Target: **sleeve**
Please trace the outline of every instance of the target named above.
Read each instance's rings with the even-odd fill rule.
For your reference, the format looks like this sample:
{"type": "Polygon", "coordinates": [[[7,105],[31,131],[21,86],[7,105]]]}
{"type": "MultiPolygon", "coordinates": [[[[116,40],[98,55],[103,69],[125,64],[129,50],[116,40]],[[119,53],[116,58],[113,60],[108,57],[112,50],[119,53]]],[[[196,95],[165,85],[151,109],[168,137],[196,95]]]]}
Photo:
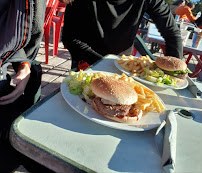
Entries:
{"type": "Polygon", "coordinates": [[[198,19],[194,16],[193,15],[193,14],[190,8],[187,8],[185,12],[186,15],[188,20],[191,22],[193,22],[198,19]]]}
{"type": "Polygon", "coordinates": [[[73,40],[71,41],[73,42],[68,42],[72,44],[71,45],[69,44],[64,47],[66,47],[67,46],[73,59],[77,62],[80,60],[83,60],[89,63],[89,64],[93,64],[94,63],[103,57],[103,56],[98,53],[94,50],[86,43],[81,41],[82,40],[75,39],[73,40]]]}
{"type": "Polygon", "coordinates": [[[156,25],[163,38],[165,39],[166,49],[166,55],[168,56],[172,56],[180,58],[182,58],[183,54],[182,38],[181,37],[180,31],[176,23],[168,5],[164,0],[150,0],[148,6],[148,13],[153,21],[156,25]]]}
{"type": "Polygon", "coordinates": [[[37,54],[40,47],[40,43],[42,39],[43,35],[43,28],[45,12],[46,5],[46,1],[44,0],[34,0],[34,4],[33,5],[34,9],[34,13],[32,26],[31,37],[29,43],[23,48],[17,51],[13,57],[11,58],[13,59],[12,62],[14,68],[17,69],[19,65],[24,62],[28,62],[31,65],[32,62],[35,58],[37,54]],[[19,60],[20,58],[21,62],[21,63],[17,62],[13,62],[16,60],[14,60],[15,58],[19,60]]]}
{"type": "Polygon", "coordinates": [[[103,57],[103,56],[94,50],[85,42],[81,39],[79,39],[83,36],[79,35],[79,36],[76,34],[80,34],[82,33],[77,33],[73,31],[78,29],[76,28],[79,27],[80,27],[77,20],[74,19],[76,18],[71,16],[78,16],[78,15],[75,11],[77,10],[71,10],[74,4],[69,4],[71,5],[67,5],[66,8],[64,19],[64,24],[62,36],[62,41],[64,45],[69,51],[73,60],[77,62],[80,60],[83,60],[89,63],[90,64],[92,64],[103,57]],[[70,27],[69,28],[69,24],[74,24],[70,27]],[[68,16],[67,14],[68,12],[68,16]]]}

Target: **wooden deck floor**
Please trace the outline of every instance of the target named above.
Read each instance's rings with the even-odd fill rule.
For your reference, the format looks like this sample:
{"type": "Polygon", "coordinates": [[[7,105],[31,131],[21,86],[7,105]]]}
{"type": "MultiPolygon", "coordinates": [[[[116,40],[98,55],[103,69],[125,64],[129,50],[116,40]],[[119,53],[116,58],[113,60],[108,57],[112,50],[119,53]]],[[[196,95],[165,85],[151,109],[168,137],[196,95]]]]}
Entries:
{"type": "Polygon", "coordinates": [[[62,81],[69,73],[71,66],[71,60],[70,55],[67,49],[64,49],[63,45],[61,42],[59,43],[58,56],[54,57],[52,55],[52,44],[50,44],[50,46],[49,51],[50,49],[49,56],[49,63],[47,64],[45,64],[45,53],[44,42],[42,42],[41,45],[41,47],[36,58],[36,60],[40,62],[41,64],[43,73],[42,78],[42,92],[41,96],[42,98],[46,96],[50,93],[52,92],[59,87],[62,81]]]}

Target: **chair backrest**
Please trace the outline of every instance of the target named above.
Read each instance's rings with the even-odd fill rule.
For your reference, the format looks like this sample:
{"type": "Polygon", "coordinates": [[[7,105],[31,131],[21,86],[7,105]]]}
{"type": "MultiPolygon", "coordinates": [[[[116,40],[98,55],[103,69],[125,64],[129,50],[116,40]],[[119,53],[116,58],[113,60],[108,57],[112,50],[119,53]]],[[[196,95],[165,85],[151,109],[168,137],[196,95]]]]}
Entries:
{"type": "Polygon", "coordinates": [[[45,15],[44,28],[46,28],[46,27],[50,21],[51,21],[54,14],[55,13],[59,3],[59,0],[46,0],[46,10],[45,15]]]}
{"type": "Polygon", "coordinates": [[[66,7],[66,4],[59,2],[57,9],[56,7],[56,11],[55,15],[58,16],[64,16],[65,11],[66,7]]]}
{"type": "Polygon", "coordinates": [[[134,40],[134,46],[141,55],[144,56],[149,55],[152,60],[155,60],[155,58],[147,47],[145,43],[141,37],[137,34],[136,35],[136,36],[134,40]]]}

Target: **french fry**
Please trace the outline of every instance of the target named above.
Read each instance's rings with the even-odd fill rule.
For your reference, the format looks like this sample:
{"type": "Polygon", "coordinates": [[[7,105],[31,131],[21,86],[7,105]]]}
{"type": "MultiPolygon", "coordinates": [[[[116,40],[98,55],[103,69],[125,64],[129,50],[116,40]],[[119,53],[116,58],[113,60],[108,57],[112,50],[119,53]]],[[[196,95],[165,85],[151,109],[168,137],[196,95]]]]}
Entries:
{"type": "Polygon", "coordinates": [[[146,104],[141,104],[140,109],[144,111],[149,105],[150,107],[150,103],[144,103],[146,104]]]}
{"type": "Polygon", "coordinates": [[[161,113],[161,108],[158,101],[155,99],[154,100],[153,104],[154,104],[156,108],[158,113],[161,113]]]}
{"type": "Polygon", "coordinates": [[[146,73],[142,73],[144,72],[144,68],[148,68],[148,69],[152,70],[153,68],[154,61],[152,60],[151,59],[148,55],[144,56],[142,56],[139,58],[135,57],[131,55],[127,57],[128,56],[122,55],[121,59],[117,59],[117,63],[125,70],[130,72],[134,75],[133,76],[145,77],[146,73]]]}
{"type": "Polygon", "coordinates": [[[138,94],[138,99],[145,99],[145,96],[140,94],[138,94]]]}
{"type": "Polygon", "coordinates": [[[146,107],[145,111],[148,112],[153,112],[157,109],[155,107],[150,105],[151,106],[146,107]]]}
{"type": "Polygon", "coordinates": [[[125,70],[129,71],[129,68],[121,64],[120,66],[125,70]]]}
{"type": "MultiPolygon", "coordinates": [[[[138,96],[138,101],[134,104],[136,104],[137,108],[142,110],[146,113],[147,112],[152,112],[150,111],[161,113],[165,110],[165,108],[162,102],[154,92],[148,88],[141,84],[135,81],[132,77],[128,77],[126,74],[122,73],[122,75],[114,75],[115,78],[121,80],[122,80],[128,83],[136,92],[138,96]]],[[[144,59],[148,57],[144,56],[144,59]]],[[[140,75],[136,73],[135,73],[135,75],[140,75]]]]}
{"type": "Polygon", "coordinates": [[[149,104],[153,103],[153,100],[149,100],[145,97],[144,99],[139,99],[139,101],[142,105],[143,104],[149,103],[149,104]]]}
{"type": "Polygon", "coordinates": [[[144,90],[143,87],[140,87],[140,90],[141,94],[145,96],[144,90]]]}
{"type": "Polygon", "coordinates": [[[164,105],[162,103],[157,96],[156,99],[158,103],[161,110],[164,111],[165,109],[164,105]]]}

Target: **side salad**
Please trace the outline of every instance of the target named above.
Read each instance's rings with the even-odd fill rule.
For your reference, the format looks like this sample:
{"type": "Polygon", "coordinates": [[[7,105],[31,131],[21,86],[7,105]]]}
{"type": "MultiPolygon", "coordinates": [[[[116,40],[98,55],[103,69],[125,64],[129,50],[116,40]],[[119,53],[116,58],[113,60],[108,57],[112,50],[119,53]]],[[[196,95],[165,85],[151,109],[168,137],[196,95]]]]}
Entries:
{"type": "Polygon", "coordinates": [[[84,73],[82,70],[78,73],[77,73],[73,71],[71,71],[68,78],[64,79],[63,83],[64,82],[67,83],[69,87],[69,92],[74,95],[79,95],[83,93],[84,92],[85,94],[90,96],[93,95],[91,88],[90,90],[90,85],[92,81],[93,77],[94,79],[98,78],[98,74],[94,73],[84,73]]]}
{"type": "Polygon", "coordinates": [[[146,71],[145,80],[155,83],[160,86],[162,86],[164,84],[169,85],[174,87],[178,87],[177,83],[176,85],[177,80],[173,78],[169,75],[165,74],[160,68],[156,68],[155,70],[151,70],[147,68],[144,68],[145,73],[146,71]]]}
{"type": "Polygon", "coordinates": [[[72,71],[70,73],[68,77],[62,81],[67,84],[69,88],[69,92],[74,95],[83,95],[84,99],[89,103],[91,103],[91,99],[95,96],[91,89],[90,84],[91,86],[92,81],[100,77],[106,76],[110,74],[105,74],[100,72],[94,73],[89,73],[91,72],[86,73],[82,71],[84,70],[80,70],[79,73],[72,71]]]}

